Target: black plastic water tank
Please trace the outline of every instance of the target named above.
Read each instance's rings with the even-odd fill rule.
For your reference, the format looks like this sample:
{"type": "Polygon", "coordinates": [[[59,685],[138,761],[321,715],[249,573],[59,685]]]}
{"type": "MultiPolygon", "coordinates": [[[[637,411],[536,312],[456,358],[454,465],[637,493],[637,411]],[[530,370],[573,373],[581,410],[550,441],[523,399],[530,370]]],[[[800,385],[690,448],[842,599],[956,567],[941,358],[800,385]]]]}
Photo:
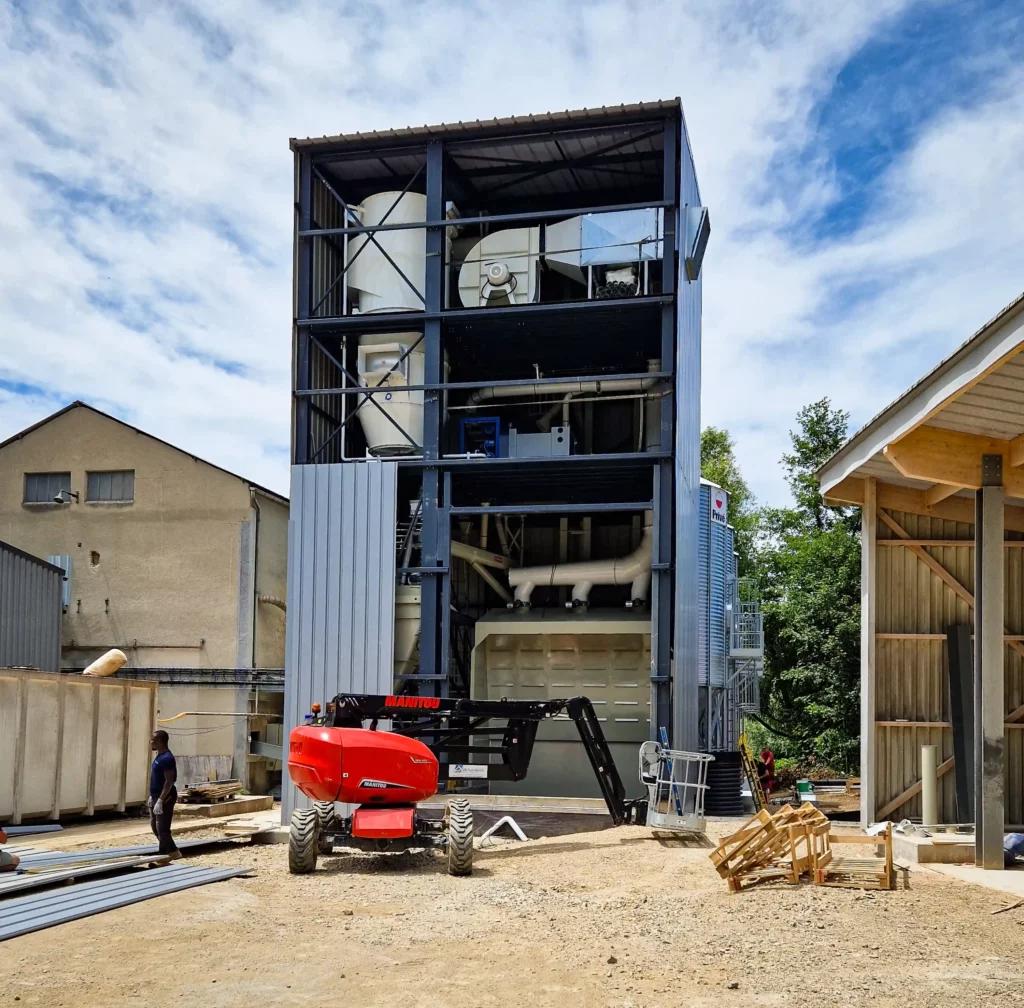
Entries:
{"type": "Polygon", "coordinates": [[[744,816],[744,805],[742,791],[743,768],[740,751],[715,751],[710,754],[716,758],[708,765],[707,778],[708,789],[705,795],[705,814],[711,816],[744,816]]]}

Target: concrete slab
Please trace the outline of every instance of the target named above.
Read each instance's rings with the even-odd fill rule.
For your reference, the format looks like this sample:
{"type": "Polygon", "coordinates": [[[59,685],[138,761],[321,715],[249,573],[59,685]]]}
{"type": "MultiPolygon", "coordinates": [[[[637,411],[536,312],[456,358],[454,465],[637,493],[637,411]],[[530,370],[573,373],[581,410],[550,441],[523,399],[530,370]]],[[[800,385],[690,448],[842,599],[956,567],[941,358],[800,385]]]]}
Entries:
{"type": "Polygon", "coordinates": [[[251,841],[254,844],[287,844],[289,840],[289,828],[284,826],[280,826],[261,830],[253,835],[251,841]]]}
{"type": "Polygon", "coordinates": [[[269,796],[243,796],[216,803],[205,804],[178,803],[175,807],[175,816],[211,818],[219,818],[264,811],[273,808],[273,798],[269,796]]]}
{"type": "Polygon", "coordinates": [[[893,855],[896,860],[907,864],[956,865],[967,863],[973,866],[974,860],[974,840],[972,835],[941,834],[931,837],[893,833],[893,855]]]}
{"type": "Polygon", "coordinates": [[[928,869],[959,880],[1019,898],[1024,897],[1024,866],[1001,870],[986,870],[973,865],[929,864],[928,869]]]}

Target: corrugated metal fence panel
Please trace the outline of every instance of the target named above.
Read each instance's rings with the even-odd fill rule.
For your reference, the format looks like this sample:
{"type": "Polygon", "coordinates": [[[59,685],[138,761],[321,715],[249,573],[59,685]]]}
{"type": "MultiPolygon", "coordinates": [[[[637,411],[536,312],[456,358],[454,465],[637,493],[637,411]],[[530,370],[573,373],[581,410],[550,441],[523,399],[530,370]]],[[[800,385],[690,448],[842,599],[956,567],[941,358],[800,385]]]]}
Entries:
{"type": "MultiPolygon", "coordinates": [[[[921,727],[912,723],[941,724],[950,720],[947,647],[944,637],[905,636],[897,639],[882,637],[876,642],[876,719],[881,722],[906,721],[908,725],[880,725],[877,729],[876,783],[880,807],[920,780],[920,745],[938,744],[940,762],[952,756],[952,730],[947,727],[921,727]]],[[[936,575],[908,547],[877,547],[876,632],[881,635],[944,635],[951,624],[973,625],[973,609],[936,575]]],[[[889,514],[913,539],[964,540],[964,545],[926,549],[969,593],[974,591],[973,525],[899,512],[889,514]]],[[[1006,824],[1016,826],[1024,824],[1024,729],[1006,728],[1006,824]]],[[[1024,548],[1005,549],[1005,618],[1007,633],[1024,634],[1024,548]]],[[[1024,658],[1008,645],[1005,650],[1005,702],[1007,713],[1024,703],[1024,658]]],[[[948,823],[956,820],[954,775],[948,772],[940,779],[939,818],[948,823]]],[[[891,813],[897,819],[921,815],[920,797],[915,797],[891,813]]],[[[891,539],[893,534],[879,523],[880,536],[891,539]]]]}
{"type": "Polygon", "coordinates": [[[702,484],[700,489],[698,559],[698,594],[699,612],[698,635],[698,681],[700,686],[706,686],[708,682],[709,664],[710,605],[709,600],[710,540],[710,488],[702,484]]]}
{"type": "Polygon", "coordinates": [[[63,572],[58,568],[0,541],[0,666],[29,666],[52,672],[60,670],[62,596],[63,572]]]}
{"type": "MultiPolygon", "coordinates": [[[[371,462],[293,466],[289,531],[288,606],[285,683],[285,730],[300,724],[313,702],[325,703],[339,693],[389,693],[393,686],[393,672],[397,463],[371,462]]],[[[292,787],[282,788],[282,814],[286,821],[300,796],[292,787]]]]}

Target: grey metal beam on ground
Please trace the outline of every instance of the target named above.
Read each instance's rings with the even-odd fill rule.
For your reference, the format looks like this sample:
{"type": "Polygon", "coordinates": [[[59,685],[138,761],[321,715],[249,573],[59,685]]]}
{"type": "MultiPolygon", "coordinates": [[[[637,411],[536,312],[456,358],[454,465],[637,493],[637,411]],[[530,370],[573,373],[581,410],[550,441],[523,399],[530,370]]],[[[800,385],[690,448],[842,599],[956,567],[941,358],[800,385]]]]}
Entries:
{"type": "Polygon", "coordinates": [[[167,866],[154,871],[111,879],[101,879],[45,893],[36,893],[0,903],[0,941],[177,891],[234,877],[251,872],[250,867],[221,868],[182,866],[167,866]]]}
{"type": "Polygon", "coordinates": [[[13,893],[91,875],[107,873],[154,863],[162,859],[166,859],[166,855],[153,854],[132,858],[118,858],[65,868],[55,867],[50,870],[29,873],[19,872],[5,873],[0,878],[0,897],[8,897],[13,893]]]}

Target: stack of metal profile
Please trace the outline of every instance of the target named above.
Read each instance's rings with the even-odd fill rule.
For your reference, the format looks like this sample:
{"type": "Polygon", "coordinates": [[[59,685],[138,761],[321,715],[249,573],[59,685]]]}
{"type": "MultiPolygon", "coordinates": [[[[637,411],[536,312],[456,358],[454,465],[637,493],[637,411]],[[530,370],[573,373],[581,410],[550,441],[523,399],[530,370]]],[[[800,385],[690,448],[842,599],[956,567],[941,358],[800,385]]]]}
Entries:
{"type": "MultiPolygon", "coordinates": [[[[246,867],[203,867],[181,863],[173,864],[152,845],[67,852],[46,850],[25,845],[10,845],[3,848],[19,856],[19,870],[0,874],[0,941],[169,893],[250,873],[246,867]]],[[[229,839],[179,841],[178,847],[199,846],[213,842],[225,842],[229,839]]]]}

